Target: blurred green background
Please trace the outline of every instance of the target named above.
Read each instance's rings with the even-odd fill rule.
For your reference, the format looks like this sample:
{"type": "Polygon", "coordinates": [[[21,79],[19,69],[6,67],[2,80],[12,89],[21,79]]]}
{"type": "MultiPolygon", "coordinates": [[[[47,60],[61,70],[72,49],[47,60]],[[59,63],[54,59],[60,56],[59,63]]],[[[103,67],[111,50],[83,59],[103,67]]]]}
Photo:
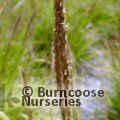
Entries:
{"type": "MultiPolygon", "coordinates": [[[[120,1],[118,0],[66,0],[65,4],[67,13],[67,25],[69,29],[67,35],[68,33],[68,41],[70,45],[70,50],[73,67],[72,74],[72,81],[74,88],[78,88],[83,89],[87,88],[91,89],[92,88],[101,89],[105,90],[106,95],[104,100],[100,100],[96,98],[94,100],[90,99],[87,101],[83,99],[83,106],[78,107],[71,110],[72,116],[71,120],[120,120],[120,1]]],[[[55,86],[54,63],[54,56],[52,43],[54,39],[54,0],[0,0],[0,85],[5,84],[6,96],[11,90],[15,96],[20,97],[22,88],[27,84],[34,87],[43,85],[49,87],[55,86]]],[[[0,120],[61,120],[59,108],[52,108],[54,107],[46,108],[42,107],[38,108],[33,108],[21,107],[21,104],[16,104],[9,108],[6,102],[3,110],[0,111],[0,120]]]]}

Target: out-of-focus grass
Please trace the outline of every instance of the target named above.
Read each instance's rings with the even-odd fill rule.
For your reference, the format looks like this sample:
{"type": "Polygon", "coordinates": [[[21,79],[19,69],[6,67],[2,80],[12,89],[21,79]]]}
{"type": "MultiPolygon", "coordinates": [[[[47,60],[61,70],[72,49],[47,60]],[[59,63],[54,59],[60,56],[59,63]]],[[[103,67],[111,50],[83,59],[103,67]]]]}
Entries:
{"type": "MultiPolygon", "coordinates": [[[[113,64],[114,69],[113,69],[114,71],[112,76],[113,84],[113,94],[109,95],[110,96],[109,99],[110,103],[109,101],[108,114],[108,119],[111,120],[119,120],[120,118],[120,53],[119,55],[120,50],[120,46],[117,45],[117,46],[113,44],[112,48],[111,46],[112,51],[110,52],[112,52],[113,64]]],[[[118,40],[117,43],[118,45],[118,40]]]]}
{"type": "MultiPolygon", "coordinates": [[[[40,85],[45,83],[48,79],[51,71],[50,66],[51,60],[50,55],[51,57],[51,45],[54,38],[54,17],[53,4],[53,0],[32,0],[28,1],[22,0],[0,0],[0,83],[5,83],[7,91],[8,91],[14,88],[15,89],[20,86],[24,86],[21,77],[21,70],[23,70],[26,77],[25,78],[28,82],[32,80],[31,84],[32,83],[40,81],[39,82],[40,85]],[[13,85],[15,83],[21,84],[15,88],[13,85]]],[[[119,42],[120,26],[119,22],[120,20],[120,15],[119,0],[70,0],[66,2],[67,18],[68,29],[69,27],[68,34],[68,41],[70,44],[71,50],[75,57],[75,64],[82,64],[83,61],[87,61],[91,60],[94,55],[91,52],[91,48],[102,45],[103,48],[109,45],[107,44],[116,43],[116,38],[119,42]]],[[[8,116],[12,119],[16,119],[21,120],[22,118],[21,112],[18,110],[15,111],[19,113],[13,114],[14,108],[10,110],[6,110],[8,116]],[[16,114],[16,117],[13,116],[16,114]]],[[[34,119],[40,118],[41,115],[37,114],[34,119]]],[[[119,53],[119,49],[116,49],[115,52],[119,53]]],[[[50,117],[47,116],[46,119],[50,117]]]]}
{"type": "Polygon", "coordinates": [[[66,2],[67,8],[68,14],[67,12],[68,24],[70,24],[70,30],[68,34],[68,39],[71,45],[72,49],[75,54],[76,60],[79,62],[83,60],[89,60],[91,57],[90,50],[89,48],[100,41],[100,43],[105,40],[106,42],[106,37],[108,37],[112,34],[119,34],[119,29],[118,31],[119,22],[118,24],[119,18],[118,12],[119,10],[119,6],[117,5],[117,1],[113,0],[106,1],[98,0],[90,1],[92,0],[75,2],[71,0],[70,2],[66,2]],[[93,36],[91,39],[91,31],[93,32],[92,36],[93,36]]]}
{"type": "Polygon", "coordinates": [[[110,104],[108,110],[108,116],[109,120],[119,120],[120,118],[120,66],[117,67],[119,67],[115,73],[113,80],[115,81],[113,81],[114,85],[113,89],[114,87],[114,94],[110,95],[110,104]]]}

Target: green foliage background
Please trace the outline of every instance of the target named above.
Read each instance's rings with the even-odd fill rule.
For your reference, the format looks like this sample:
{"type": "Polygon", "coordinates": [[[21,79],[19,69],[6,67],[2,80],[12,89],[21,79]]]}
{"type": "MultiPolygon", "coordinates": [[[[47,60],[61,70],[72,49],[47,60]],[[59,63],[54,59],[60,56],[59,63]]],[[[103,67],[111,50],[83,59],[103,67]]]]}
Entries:
{"type": "MultiPolygon", "coordinates": [[[[20,92],[22,87],[24,86],[24,78],[29,85],[33,85],[33,87],[39,85],[44,85],[51,81],[51,75],[53,79],[51,68],[51,56],[52,42],[54,39],[54,19],[53,0],[0,0],[0,84],[6,84],[6,94],[10,91],[16,91],[12,94],[18,95],[17,93],[21,94],[20,92]]],[[[120,89],[119,91],[120,84],[119,80],[120,76],[120,17],[120,0],[66,0],[67,21],[68,33],[68,41],[70,45],[70,50],[72,55],[72,59],[75,66],[74,66],[75,72],[78,66],[82,66],[84,61],[85,62],[92,60],[97,55],[91,52],[95,50],[91,48],[96,47],[104,51],[106,55],[111,56],[111,68],[114,73],[115,77],[111,77],[115,83],[115,87],[116,97],[110,96],[110,104],[108,112],[108,120],[120,120],[120,101],[119,103],[120,96],[120,89]],[[116,75],[117,77],[118,80],[116,80],[116,75]]],[[[0,112],[0,120],[28,120],[29,112],[29,108],[21,108],[19,104],[18,106],[14,105],[14,107],[10,109],[7,106],[4,112],[0,112]]],[[[33,110],[33,118],[36,120],[40,119],[43,120],[50,120],[51,114],[55,116],[53,119],[57,118],[56,111],[57,110],[53,110],[53,113],[47,112],[41,107],[42,114],[39,114],[39,110],[33,110]]],[[[73,78],[78,75],[74,72],[73,78]]],[[[79,118],[73,117],[77,120],[79,118]]]]}

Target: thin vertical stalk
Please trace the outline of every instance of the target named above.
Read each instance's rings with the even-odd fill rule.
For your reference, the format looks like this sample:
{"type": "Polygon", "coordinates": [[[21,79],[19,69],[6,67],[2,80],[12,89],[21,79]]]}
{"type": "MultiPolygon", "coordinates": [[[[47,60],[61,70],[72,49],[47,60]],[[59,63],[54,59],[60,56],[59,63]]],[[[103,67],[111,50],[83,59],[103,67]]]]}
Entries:
{"type": "MultiPolygon", "coordinates": [[[[28,85],[28,83],[25,72],[21,67],[20,72],[21,79],[23,80],[23,83],[24,87],[28,85]]],[[[28,116],[28,120],[33,120],[33,110],[30,108],[29,107],[27,112],[28,116]]]]}
{"type": "MultiPolygon", "coordinates": [[[[55,66],[56,74],[57,84],[59,89],[64,89],[68,90],[69,89],[70,75],[71,77],[69,67],[70,63],[68,45],[66,31],[66,18],[65,1],[63,0],[54,0],[54,6],[55,22],[55,37],[54,44],[55,60],[55,66]]],[[[62,106],[62,114],[63,120],[70,120],[70,108],[68,107],[62,106]]]]}

